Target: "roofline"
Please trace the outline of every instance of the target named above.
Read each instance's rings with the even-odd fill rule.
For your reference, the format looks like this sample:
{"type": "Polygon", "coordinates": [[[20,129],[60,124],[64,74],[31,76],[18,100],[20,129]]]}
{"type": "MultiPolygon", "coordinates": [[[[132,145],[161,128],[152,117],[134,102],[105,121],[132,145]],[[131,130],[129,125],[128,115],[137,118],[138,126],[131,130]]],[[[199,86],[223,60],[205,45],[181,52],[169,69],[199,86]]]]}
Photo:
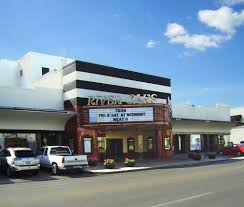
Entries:
{"type": "Polygon", "coordinates": [[[76,115],[77,113],[75,111],[63,110],[46,109],[39,109],[29,108],[13,107],[8,107],[0,106],[0,111],[2,110],[17,111],[35,112],[53,113],[65,114],[70,115],[76,115]]]}

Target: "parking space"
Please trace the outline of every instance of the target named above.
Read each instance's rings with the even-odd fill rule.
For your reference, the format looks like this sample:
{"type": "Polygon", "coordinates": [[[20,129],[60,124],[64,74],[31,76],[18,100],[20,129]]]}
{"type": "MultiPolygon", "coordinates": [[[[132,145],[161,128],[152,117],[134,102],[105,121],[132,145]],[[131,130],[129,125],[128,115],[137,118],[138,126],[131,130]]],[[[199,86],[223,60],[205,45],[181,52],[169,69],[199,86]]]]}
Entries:
{"type": "Polygon", "coordinates": [[[72,178],[83,178],[88,177],[95,176],[95,174],[87,172],[66,172],[59,175],[54,176],[50,173],[47,171],[41,170],[39,174],[37,175],[32,175],[28,173],[18,173],[11,177],[10,178],[6,176],[2,173],[0,173],[0,185],[9,184],[21,183],[30,182],[35,182],[50,181],[67,179],[72,178]]]}

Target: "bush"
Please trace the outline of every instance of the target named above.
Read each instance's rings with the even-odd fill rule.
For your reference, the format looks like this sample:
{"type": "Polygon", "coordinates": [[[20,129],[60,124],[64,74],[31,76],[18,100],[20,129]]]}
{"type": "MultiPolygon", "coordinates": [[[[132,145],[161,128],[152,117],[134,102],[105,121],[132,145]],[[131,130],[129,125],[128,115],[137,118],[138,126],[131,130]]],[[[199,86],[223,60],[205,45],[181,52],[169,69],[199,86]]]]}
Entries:
{"type": "Polygon", "coordinates": [[[88,165],[91,167],[97,166],[97,162],[98,164],[97,160],[91,159],[89,160],[88,161],[88,165]]]}
{"type": "Polygon", "coordinates": [[[128,167],[134,167],[135,165],[135,159],[132,159],[126,158],[124,162],[125,166],[128,167]]]}
{"type": "Polygon", "coordinates": [[[207,154],[208,158],[211,159],[215,159],[217,155],[215,152],[211,152],[207,154]]]}
{"type": "Polygon", "coordinates": [[[201,160],[201,153],[197,152],[190,152],[188,155],[189,158],[195,160],[201,160]]]}
{"type": "Polygon", "coordinates": [[[115,167],[115,161],[112,159],[105,159],[104,162],[104,167],[108,169],[114,169],[115,167]]]}

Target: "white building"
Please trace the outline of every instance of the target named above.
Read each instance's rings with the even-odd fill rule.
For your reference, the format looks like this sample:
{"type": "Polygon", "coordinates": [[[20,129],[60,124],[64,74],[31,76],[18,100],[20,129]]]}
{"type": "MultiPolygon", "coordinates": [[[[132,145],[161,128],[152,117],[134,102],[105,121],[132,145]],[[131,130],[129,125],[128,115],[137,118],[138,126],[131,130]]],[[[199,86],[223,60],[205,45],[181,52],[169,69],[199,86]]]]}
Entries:
{"type": "Polygon", "coordinates": [[[196,106],[189,104],[175,104],[172,106],[173,116],[173,122],[172,120],[174,138],[175,152],[178,153],[185,153],[193,150],[210,151],[220,151],[224,147],[220,144],[229,142],[230,129],[234,126],[230,119],[230,107],[226,105],[216,105],[216,107],[212,107],[196,106]]]}
{"type": "Polygon", "coordinates": [[[239,107],[237,108],[232,108],[230,112],[231,112],[231,117],[232,121],[237,125],[235,127],[231,129],[230,141],[236,144],[240,143],[240,141],[244,141],[244,107],[239,107]]]}
{"type": "Polygon", "coordinates": [[[64,110],[63,100],[62,73],[62,69],[64,65],[73,61],[73,60],[55,56],[41,54],[34,52],[29,52],[18,60],[14,61],[4,59],[0,59],[0,72],[1,70],[0,85],[0,147],[11,146],[15,144],[27,143],[34,150],[43,144],[62,143],[63,134],[67,120],[74,116],[74,112],[64,110]]]}

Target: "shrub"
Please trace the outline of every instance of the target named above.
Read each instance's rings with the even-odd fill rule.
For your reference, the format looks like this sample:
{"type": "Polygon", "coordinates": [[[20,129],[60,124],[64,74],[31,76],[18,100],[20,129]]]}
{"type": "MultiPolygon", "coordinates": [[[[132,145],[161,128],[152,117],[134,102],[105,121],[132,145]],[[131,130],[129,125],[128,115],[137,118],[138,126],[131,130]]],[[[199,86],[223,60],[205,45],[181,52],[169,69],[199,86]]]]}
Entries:
{"type": "Polygon", "coordinates": [[[189,158],[195,160],[201,160],[201,153],[197,152],[190,152],[188,155],[189,158]]]}
{"type": "Polygon", "coordinates": [[[207,154],[208,158],[211,159],[215,159],[217,155],[215,152],[211,152],[207,154]]]}
{"type": "Polygon", "coordinates": [[[91,167],[97,166],[97,160],[91,159],[88,160],[88,165],[91,167]]]}
{"type": "Polygon", "coordinates": [[[112,159],[106,159],[105,158],[104,163],[105,168],[112,169],[116,168],[115,167],[115,161],[112,159]]]}
{"type": "Polygon", "coordinates": [[[124,162],[125,166],[130,167],[134,167],[135,165],[135,159],[132,159],[126,158],[124,162]]]}

